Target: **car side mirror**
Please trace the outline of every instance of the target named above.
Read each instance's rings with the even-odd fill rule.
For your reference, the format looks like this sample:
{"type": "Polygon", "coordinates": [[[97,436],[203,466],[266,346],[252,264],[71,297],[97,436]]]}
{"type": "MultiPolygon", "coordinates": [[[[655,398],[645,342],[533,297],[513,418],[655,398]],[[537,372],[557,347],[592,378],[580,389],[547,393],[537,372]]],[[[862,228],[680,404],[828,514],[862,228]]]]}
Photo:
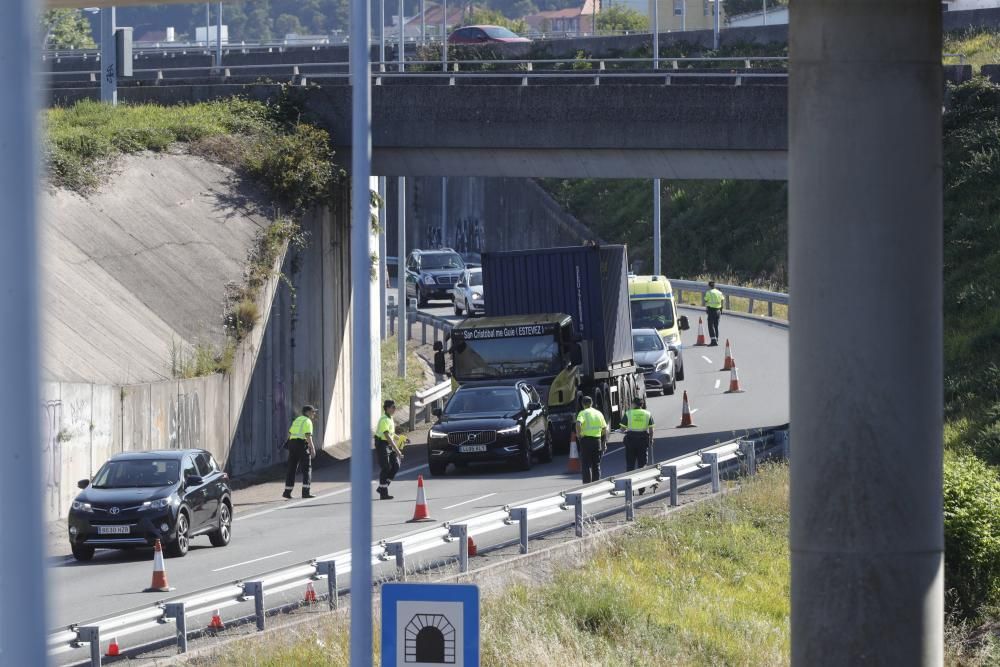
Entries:
{"type": "Polygon", "coordinates": [[[79,480],[77,484],[78,488],[82,490],[87,488],[90,484],[90,480],[86,479],[81,479],[83,480],[79,480]]]}
{"type": "Polygon", "coordinates": [[[198,475],[190,475],[185,478],[185,484],[188,486],[197,486],[203,484],[203,478],[198,475]]]}
{"type": "Polygon", "coordinates": [[[528,411],[533,412],[542,409],[542,405],[537,402],[530,402],[527,406],[528,411]]]}
{"type": "Polygon", "coordinates": [[[440,418],[443,414],[443,410],[440,408],[433,408],[432,411],[432,416],[440,418]]]}
{"type": "Polygon", "coordinates": [[[682,315],[678,319],[679,329],[683,331],[689,330],[690,326],[687,317],[682,315]]]}

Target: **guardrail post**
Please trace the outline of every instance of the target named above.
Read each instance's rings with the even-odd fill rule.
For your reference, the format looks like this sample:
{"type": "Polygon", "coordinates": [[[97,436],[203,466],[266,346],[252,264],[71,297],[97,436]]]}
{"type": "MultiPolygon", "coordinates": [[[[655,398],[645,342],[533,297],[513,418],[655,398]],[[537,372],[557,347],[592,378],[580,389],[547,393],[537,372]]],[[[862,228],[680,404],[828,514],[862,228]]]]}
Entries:
{"type": "Polygon", "coordinates": [[[421,335],[422,344],[425,345],[427,344],[427,324],[426,320],[422,320],[421,323],[422,330],[421,335]]]}
{"type": "Polygon", "coordinates": [[[328,597],[328,603],[331,610],[337,609],[339,605],[338,591],[337,586],[337,577],[336,562],[332,560],[328,561],[321,561],[317,563],[317,575],[327,577],[328,597]]]}
{"type": "Polygon", "coordinates": [[[519,522],[520,544],[520,553],[524,554],[528,553],[528,512],[527,508],[522,507],[520,508],[514,508],[510,510],[510,520],[519,522]]]}
{"type": "Polygon", "coordinates": [[[773,317],[773,310],[774,302],[772,301],[768,301],[767,304],[767,313],[769,317],[773,317]]]}
{"type": "Polygon", "coordinates": [[[409,415],[408,430],[411,431],[415,430],[416,398],[414,395],[411,395],[410,400],[409,411],[409,415]]]}
{"type": "Polygon", "coordinates": [[[188,641],[186,629],[186,624],[185,603],[181,602],[175,603],[167,603],[164,607],[164,619],[174,619],[176,626],[176,632],[178,649],[178,653],[186,653],[188,649],[188,641]]]}
{"type": "Polygon", "coordinates": [[[749,297],[749,300],[748,313],[753,314],[754,310],[755,300],[753,297],[749,297]]]}
{"type": "Polygon", "coordinates": [[[751,440],[739,441],[740,450],[745,457],[747,473],[749,475],[754,475],[756,472],[756,452],[755,441],[751,440]]]}
{"type": "Polygon", "coordinates": [[[102,656],[100,642],[100,630],[98,626],[82,626],[77,629],[78,642],[88,642],[89,644],[91,659],[91,665],[94,667],[100,667],[102,664],[102,656]]]}
{"type": "Polygon", "coordinates": [[[720,483],[718,459],[718,454],[713,452],[702,453],[702,462],[711,465],[711,484],[713,493],[718,493],[720,490],[720,483]]]}
{"type": "Polygon", "coordinates": [[[790,444],[789,433],[786,429],[773,433],[777,443],[780,448],[782,458],[787,460],[790,456],[790,444]]]}
{"type": "Polygon", "coordinates": [[[460,572],[464,573],[468,571],[469,567],[468,536],[468,528],[467,524],[451,524],[449,527],[449,536],[453,538],[457,538],[459,542],[459,560],[460,572]]]}
{"type": "Polygon", "coordinates": [[[573,507],[575,512],[575,517],[574,521],[575,533],[577,537],[583,537],[584,533],[583,520],[583,497],[581,493],[570,493],[565,496],[566,504],[573,507]]]}
{"type": "Polygon", "coordinates": [[[626,521],[634,521],[634,511],[632,479],[628,478],[623,479],[615,479],[615,491],[624,491],[625,499],[626,521]]]}
{"type": "Polygon", "coordinates": [[[678,506],[678,473],[676,465],[669,465],[660,467],[661,478],[665,476],[669,481],[670,501],[670,506],[674,507],[678,506]]]}
{"type": "Polygon", "coordinates": [[[254,601],[255,615],[257,629],[262,632],[265,628],[265,616],[263,581],[250,581],[243,583],[243,596],[246,598],[253,597],[254,601]]]}
{"type": "Polygon", "coordinates": [[[390,542],[386,544],[386,551],[387,555],[395,557],[397,571],[397,575],[400,581],[406,582],[405,559],[404,550],[402,542],[390,542]]]}

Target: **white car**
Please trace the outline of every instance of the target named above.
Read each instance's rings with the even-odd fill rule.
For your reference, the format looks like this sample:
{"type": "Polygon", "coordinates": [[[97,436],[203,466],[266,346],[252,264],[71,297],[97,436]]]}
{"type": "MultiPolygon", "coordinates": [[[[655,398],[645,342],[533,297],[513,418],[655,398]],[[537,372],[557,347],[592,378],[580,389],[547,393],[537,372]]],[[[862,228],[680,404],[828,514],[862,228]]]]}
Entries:
{"type": "Polygon", "coordinates": [[[466,314],[470,316],[485,314],[483,294],[482,273],[482,268],[468,268],[463,271],[453,290],[455,314],[459,316],[466,314]]]}

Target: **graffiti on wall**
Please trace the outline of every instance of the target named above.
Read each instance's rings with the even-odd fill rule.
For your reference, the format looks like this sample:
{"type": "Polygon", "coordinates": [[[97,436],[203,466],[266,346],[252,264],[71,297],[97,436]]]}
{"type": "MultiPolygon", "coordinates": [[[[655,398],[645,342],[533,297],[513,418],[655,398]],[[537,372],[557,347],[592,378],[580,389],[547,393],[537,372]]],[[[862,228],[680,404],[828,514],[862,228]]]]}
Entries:
{"type": "Polygon", "coordinates": [[[443,235],[440,221],[429,222],[424,225],[422,245],[429,248],[447,246],[452,248],[464,256],[477,255],[483,252],[485,243],[485,234],[483,222],[480,218],[472,217],[463,217],[449,223],[446,239],[443,235]]]}
{"type": "Polygon", "coordinates": [[[44,491],[48,516],[60,516],[62,512],[60,497],[62,474],[62,444],[63,438],[59,426],[61,420],[62,402],[58,400],[51,400],[42,402],[44,411],[42,460],[44,483],[44,491]]]}
{"type": "Polygon", "coordinates": [[[197,391],[185,394],[180,394],[170,400],[168,441],[171,449],[202,448],[201,415],[200,399],[197,391]]]}

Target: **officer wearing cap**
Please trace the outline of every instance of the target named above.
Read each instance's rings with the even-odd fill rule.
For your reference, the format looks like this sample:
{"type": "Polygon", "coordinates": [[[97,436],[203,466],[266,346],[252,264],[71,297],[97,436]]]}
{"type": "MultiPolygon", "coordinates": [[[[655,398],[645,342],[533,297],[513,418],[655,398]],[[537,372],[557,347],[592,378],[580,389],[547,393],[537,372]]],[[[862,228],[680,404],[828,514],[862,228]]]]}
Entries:
{"type": "Polygon", "coordinates": [[[578,413],[576,421],[576,428],[582,475],[582,480],[584,484],[599,480],[601,476],[600,466],[604,448],[604,441],[608,432],[608,426],[603,413],[593,408],[593,399],[588,396],[583,396],[581,402],[583,409],[578,413]]]}
{"type": "MultiPolygon", "coordinates": [[[[650,412],[643,408],[643,400],[637,396],[632,402],[633,407],[624,414],[621,423],[621,428],[625,435],[624,441],[625,447],[626,470],[630,471],[647,465],[652,442],[654,421],[650,412]]],[[[644,493],[645,487],[639,490],[640,495],[644,493]]]]}
{"type": "Polygon", "coordinates": [[[313,418],[316,412],[314,406],[307,405],[302,408],[302,414],[295,419],[289,429],[289,435],[284,447],[288,450],[288,461],[285,488],[283,498],[291,499],[294,486],[297,469],[302,468],[302,498],[314,498],[310,491],[311,485],[312,461],[316,454],[313,438],[313,418]]]}

